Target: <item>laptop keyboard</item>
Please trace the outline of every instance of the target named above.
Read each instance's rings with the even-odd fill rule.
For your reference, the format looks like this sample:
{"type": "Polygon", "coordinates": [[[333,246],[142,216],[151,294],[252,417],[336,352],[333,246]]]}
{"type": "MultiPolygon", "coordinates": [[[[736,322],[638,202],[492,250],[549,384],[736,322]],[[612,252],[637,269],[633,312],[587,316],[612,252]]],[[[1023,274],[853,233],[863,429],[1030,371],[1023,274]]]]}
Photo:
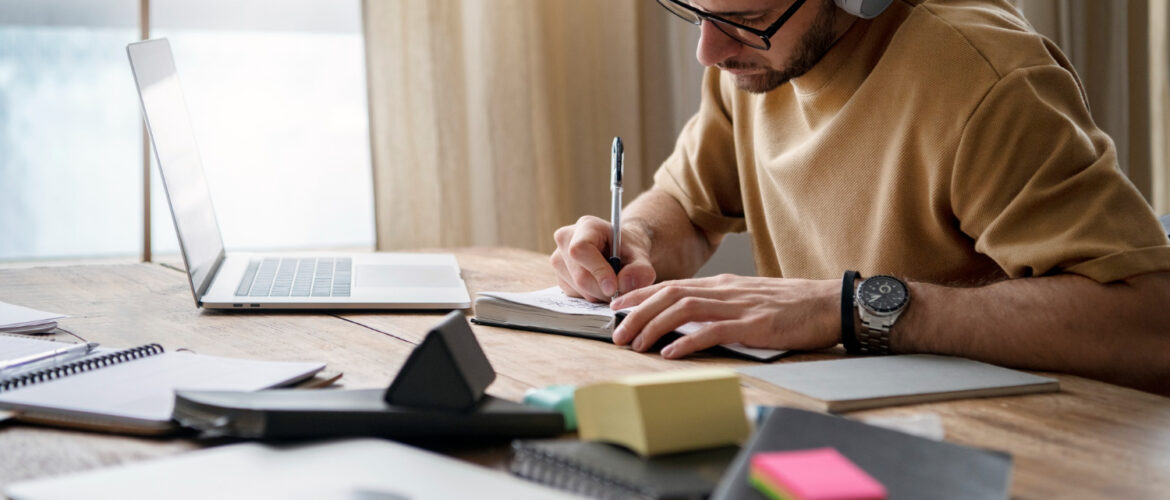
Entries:
{"type": "Polygon", "coordinates": [[[273,258],[255,259],[250,262],[236,291],[236,296],[264,297],[272,296],[291,297],[349,297],[351,293],[352,273],[352,258],[273,258]]]}

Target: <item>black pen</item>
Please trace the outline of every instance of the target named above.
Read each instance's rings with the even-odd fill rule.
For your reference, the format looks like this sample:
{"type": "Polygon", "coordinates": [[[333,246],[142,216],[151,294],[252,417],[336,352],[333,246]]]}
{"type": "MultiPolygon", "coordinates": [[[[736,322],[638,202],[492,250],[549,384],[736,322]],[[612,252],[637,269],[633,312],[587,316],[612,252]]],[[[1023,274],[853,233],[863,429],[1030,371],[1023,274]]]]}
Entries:
{"type": "MultiPolygon", "coordinates": [[[[619,272],[622,266],[619,252],[620,248],[620,224],[622,197],[622,185],[624,150],[620,137],[614,137],[611,153],[611,223],[612,233],[610,257],[608,261],[615,273],[619,272]]],[[[617,296],[616,289],[613,297],[617,296]]]]}

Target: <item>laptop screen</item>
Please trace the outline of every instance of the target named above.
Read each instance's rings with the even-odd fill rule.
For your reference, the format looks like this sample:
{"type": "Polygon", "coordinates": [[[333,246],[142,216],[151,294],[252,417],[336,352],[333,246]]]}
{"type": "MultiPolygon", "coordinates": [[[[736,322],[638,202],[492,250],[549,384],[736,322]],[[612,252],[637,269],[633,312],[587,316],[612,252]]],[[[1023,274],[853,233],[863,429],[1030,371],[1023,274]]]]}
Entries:
{"type": "Polygon", "coordinates": [[[223,255],[223,243],[201,163],[183,93],[176,70],[169,42],[165,39],[129,44],[127,49],[142,105],[144,116],[150,135],[184,259],[197,301],[206,288],[217,261],[223,255]]]}

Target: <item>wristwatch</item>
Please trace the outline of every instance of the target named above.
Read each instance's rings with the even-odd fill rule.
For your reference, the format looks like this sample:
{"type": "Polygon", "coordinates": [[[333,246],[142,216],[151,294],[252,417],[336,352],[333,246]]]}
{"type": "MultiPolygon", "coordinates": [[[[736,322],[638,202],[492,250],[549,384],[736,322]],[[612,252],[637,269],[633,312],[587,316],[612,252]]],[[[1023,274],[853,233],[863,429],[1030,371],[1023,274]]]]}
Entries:
{"type": "Polygon", "coordinates": [[[855,300],[863,327],[857,336],[859,351],[866,354],[890,354],[890,331],[896,321],[909,305],[909,291],[907,285],[900,279],[887,275],[878,275],[863,280],[856,289],[855,300]]]}

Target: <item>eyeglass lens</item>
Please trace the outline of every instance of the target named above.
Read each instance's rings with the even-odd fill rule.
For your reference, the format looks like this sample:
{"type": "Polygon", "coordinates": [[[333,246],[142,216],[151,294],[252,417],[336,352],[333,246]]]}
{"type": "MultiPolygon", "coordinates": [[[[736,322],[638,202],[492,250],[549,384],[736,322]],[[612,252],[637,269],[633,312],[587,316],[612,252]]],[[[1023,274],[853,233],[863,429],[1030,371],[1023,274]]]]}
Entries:
{"type": "Polygon", "coordinates": [[[704,21],[710,22],[723,33],[738,42],[749,47],[760,49],[767,49],[767,46],[759,35],[746,31],[715,18],[701,16],[695,12],[687,9],[670,0],[657,0],[659,4],[669,11],[690,24],[699,25],[704,21]]]}

